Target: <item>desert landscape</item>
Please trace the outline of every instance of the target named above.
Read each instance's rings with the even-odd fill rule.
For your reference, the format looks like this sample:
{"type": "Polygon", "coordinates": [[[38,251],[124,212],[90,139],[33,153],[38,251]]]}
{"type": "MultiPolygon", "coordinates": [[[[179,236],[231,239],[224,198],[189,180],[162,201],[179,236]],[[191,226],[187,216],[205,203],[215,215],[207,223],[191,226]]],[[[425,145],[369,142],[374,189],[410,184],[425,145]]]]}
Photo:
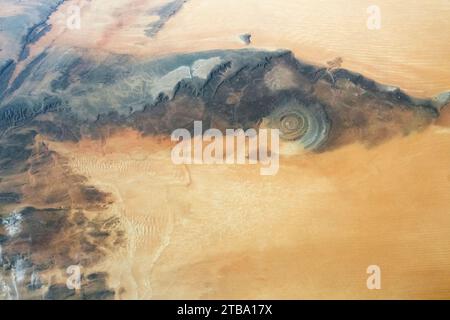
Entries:
{"type": "Polygon", "coordinates": [[[5,0],[0,16],[0,284],[0,299],[450,299],[450,47],[444,35],[450,31],[450,2],[417,3],[377,0],[381,15],[380,29],[367,27],[371,2],[352,1],[196,0],[73,0],[63,1],[41,0],[40,7],[32,1],[5,0]],[[170,154],[175,144],[170,134],[181,127],[191,131],[193,121],[203,121],[207,129],[261,129],[264,123],[275,123],[281,111],[300,114],[298,138],[281,140],[280,168],[275,176],[261,176],[259,164],[174,164],[170,154]],[[372,291],[367,285],[367,267],[374,265],[381,269],[381,288],[372,291]],[[81,267],[81,286],[75,289],[67,287],[67,267],[81,267]]]}

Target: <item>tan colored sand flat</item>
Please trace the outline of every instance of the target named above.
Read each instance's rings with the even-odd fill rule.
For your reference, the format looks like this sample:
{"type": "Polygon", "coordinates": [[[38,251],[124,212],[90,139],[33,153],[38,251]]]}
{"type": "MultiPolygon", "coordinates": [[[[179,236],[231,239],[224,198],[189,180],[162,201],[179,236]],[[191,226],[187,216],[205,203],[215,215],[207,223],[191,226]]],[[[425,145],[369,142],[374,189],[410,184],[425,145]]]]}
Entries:
{"type": "Polygon", "coordinates": [[[222,0],[190,0],[164,26],[154,39],[147,37],[144,32],[157,17],[150,15],[150,10],[168,1],[113,0],[106,3],[100,0],[87,1],[71,0],[61,6],[60,10],[51,17],[52,31],[31,48],[31,58],[50,44],[62,46],[95,48],[112,52],[150,57],[175,53],[217,49],[242,48],[246,46],[238,39],[241,33],[252,33],[252,47],[265,48],[284,48],[292,50],[301,59],[322,64],[337,57],[343,57],[343,67],[354,70],[383,83],[398,86],[417,96],[431,96],[450,89],[450,46],[446,36],[450,30],[450,3],[446,1],[418,2],[380,0],[376,3],[381,11],[381,30],[368,30],[367,25],[369,3],[353,0],[290,0],[281,2],[274,0],[222,0]],[[72,5],[81,5],[81,29],[69,30],[66,25],[67,12],[72,5]]]}
{"type": "Polygon", "coordinates": [[[121,216],[127,229],[128,247],[103,263],[102,267],[110,273],[113,286],[124,289],[118,298],[403,298],[448,298],[450,281],[450,219],[448,206],[450,185],[450,133],[446,127],[433,126],[424,132],[396,138],[383,145],[369,149],[359,145],[350,145],[333,152],[282,159],[280,173],[274,177],[260,177],[258,168],[253,166],[188,166],[191,184],[182,179],[166,179],[166,175],[177,170],[170,161],[170,147],[165,143],[127,131],[108,139],[101,153],[93,141],[86,140],[79,144],[49,144],[52,149],[75,158],[90,157],[98,162],[114,158],[119,154],[138,152],[147,154],[147,160],[160,175],[148,175],[138,166],[121,172],[84,169],[89,182],[101,189],[112,193],[116,199],[113,209],[121,216]],[[382,269],[382,290],[374,292],[366,289],[366,267],[377,263],[382,269]]]}

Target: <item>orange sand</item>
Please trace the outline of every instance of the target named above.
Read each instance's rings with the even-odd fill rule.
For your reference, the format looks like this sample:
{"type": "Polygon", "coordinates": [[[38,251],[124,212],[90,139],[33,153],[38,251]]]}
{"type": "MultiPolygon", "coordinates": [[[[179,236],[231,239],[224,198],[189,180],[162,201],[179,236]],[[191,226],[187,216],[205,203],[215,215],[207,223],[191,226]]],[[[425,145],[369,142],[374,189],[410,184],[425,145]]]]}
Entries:
{"type": "Polygon", "coordinates": [[[261,177],[257,166],[200,166],[178,167],[171,164],[169,144],[150,138],[141,138],[138,134],[128,131],[110,138],[101,150],[96,142],[86,140],[80,145],[50,143],[50,147],[72,159],[71,168],[89,177],[89,182],[114,195],[116,202],[111,210],[122,217],[123,226],[127,229],[128,246],[99,266],[110,273],[112,286],[123,291],[116,298],[390,298],[450,298],[450,130],[446,127],[433,126],[424,132],[392,140],[375,148],[367,149],[359,145],[351,145],[332,152],[316,155],[308,154],[282,159],[279,175],[272,177],[261,177]],[[126,158],[130,152],[135,159],[147,162],[148,166],[128,166],[126,170],[92,170],[96,163],[126,158]],[[367,266],[377,264],[382,269],[382,290],[370,291],[366,288],[367,266]],[[98,161],[80,163],[77,159],[89,159],[98,161]]]}
{"type": "MultiPolygon", "coordinates": [[[[290,49],[301,59],[321,64],[338,56],[343,58],[343,67],[359,72],[380,82],[401,87],[413,95],[430,97],[450,89],[450,46],[446,36],[450,30],[450,3],[446,1],[419,2],[379,0],[375,3],[381,8],[381,30],[371,30],[367,29],[368,9],[372,2],[353,0],[285,0],[281,2],[274,0],[207,0],[191,0],[184,5],[180,12],[170,19],[155,39],[145,37],[146,26],[157,18],[148,14],[149,10],[168,1],[164,0],[111,0],[106,2],[98,1],[71,0],[66,2],[50,19],[54,29],[32,47],[29,61],[46,47],[50,45],[93,48],[112,52],[152,57],[174,53],[218,49],[244,48],[238,36],[248,32],[252,34],[253,47],[275,49],[283,48],[290,49]],[[75,4],[82,5],[81,30],[70,30],[65,27],[68,9],[75,4]]],[[[24,67],[23,62],[17,72],[24,67]]]]}

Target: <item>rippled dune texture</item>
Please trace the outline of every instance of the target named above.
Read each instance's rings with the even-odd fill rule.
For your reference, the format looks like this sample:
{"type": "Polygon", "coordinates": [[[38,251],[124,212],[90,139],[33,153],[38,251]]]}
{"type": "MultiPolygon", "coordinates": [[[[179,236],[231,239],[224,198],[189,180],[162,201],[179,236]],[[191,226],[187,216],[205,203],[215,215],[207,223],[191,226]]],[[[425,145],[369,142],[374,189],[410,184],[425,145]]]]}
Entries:
{"type": "Polygon", "coordinates": [[[119,215],[127,231],[127,248],[110,257],[101,266],[110,272],[111,284],[116,287],[120,298],[213,298],[357,298],[448,298],[450,293],[448,244],[450,224],[448,213],[450,178],[448,170],[449,159],[450,131],[448,127],[432,126],[424,132],[403,138],[399,136],[385,144],[369,149],[356,143],[332,152],[304,155],[282,159],[280,173],[275,177],[261,177],[256,166],[204,166],[174,167],[170,162],[170,145],[163,140],[143,137],[134,132],[121,132],[105,141],[101,149],[97,141],[83,140],[75,144],[49,144],[59,152],[72,157],[69,165],[87,177],[92,184],[114,195],[116,200],[111,209],[119,215]],[[366,267],[378,263],[383,269],[383,290],[370,292],[366,287],[366,267]]]}

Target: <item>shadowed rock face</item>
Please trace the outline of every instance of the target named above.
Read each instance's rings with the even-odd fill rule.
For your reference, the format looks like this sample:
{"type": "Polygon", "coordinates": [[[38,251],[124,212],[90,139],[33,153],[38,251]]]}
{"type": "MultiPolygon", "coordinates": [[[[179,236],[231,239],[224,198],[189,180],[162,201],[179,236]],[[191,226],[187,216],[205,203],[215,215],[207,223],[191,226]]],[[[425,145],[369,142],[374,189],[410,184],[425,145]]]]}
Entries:
{"type": "Polygon", "coordinates": [[[0,292],[5,298],[92,299],[112,298],[115,294],[108,287],[106,273],[83,274],[84,288],[81,292],[70,291],[56,275],[71,265],[95,266],[116,245],[120,245],[124,235],[114,218],[106,216],[87,217],[85,211],[103,212],[112,201],[110,196],[86,184],[86,179],[69,171],[64,158],[53,152],[35,138],[39,135],[58,141],[77,141],[83,136],[100,139],[113,132],[127,127],[136,129],[146,135],[170,135],[173,130],[180,128],[192,129],[194,120],[203,120],[203,129],[258,128],[262,120],[282,131],[282,138],[316,152],[323,152],[357,141],[370,146],[381,143],[394,136],[422,129],[439,116],[440,108],[448,102],[448,96],[442,96],[437,100],[416,100],[399,90],[380,85],[362,76],[340,68],[331,74],[322,68],[300,62],[288,51],[271,52],[250,50],[230,51],[215,51],[169,57],[157,60],[140,60],[131,56],[107,55],[100,59],[86,50],[74,49],[63,50],[54,48],[39,55],[10,83],[2,75],[6,71],[9,75],[15,66],[0,74],[2,97],[0,103],[0,259],[0,292]]]}

